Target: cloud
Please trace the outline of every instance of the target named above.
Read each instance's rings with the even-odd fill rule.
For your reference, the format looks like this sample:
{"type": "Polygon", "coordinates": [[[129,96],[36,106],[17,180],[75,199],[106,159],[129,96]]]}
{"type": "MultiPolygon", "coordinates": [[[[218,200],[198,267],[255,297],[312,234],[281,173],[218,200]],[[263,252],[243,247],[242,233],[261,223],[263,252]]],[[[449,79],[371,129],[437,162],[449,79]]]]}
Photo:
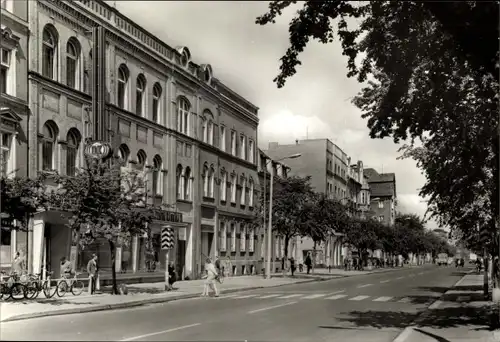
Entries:
{"type": "Polygon", "coordinates": [[[325,45],[311,41],[300,58],[302,65],[297,68],[297,74],[288,80],[284,88],[278,90],[272,81],[279,71],[280,59],[288,46],[288,24],[300,3],[289,9],[273,25],[261,26],[255,24],[255,18],[267,11],[268,2],[241,1],[237,2],[215,1],[206,2],[144,1],[116,1],[117,9],[172,46],[188,46],[196,63],[211,63],[216,77],[260,108],[259,144],[261,148],[266,148],[269,141],[276,141],[280,143],[293,143],[295,139],[314,138],[328,138],[338,145],[355,160],[363,160],[365,165],[384,172],[396,173],[398,196],[405,210],[423,215],[426,204],[418,201],[418,190],[426,181],[412,160],[396,160],[399,147],[390,140],[374,140],[369,138],[369,131],[360,111],[350,102],[361,88],[357,81],[346,77],[347,61],[338,42],[325,45]]]}

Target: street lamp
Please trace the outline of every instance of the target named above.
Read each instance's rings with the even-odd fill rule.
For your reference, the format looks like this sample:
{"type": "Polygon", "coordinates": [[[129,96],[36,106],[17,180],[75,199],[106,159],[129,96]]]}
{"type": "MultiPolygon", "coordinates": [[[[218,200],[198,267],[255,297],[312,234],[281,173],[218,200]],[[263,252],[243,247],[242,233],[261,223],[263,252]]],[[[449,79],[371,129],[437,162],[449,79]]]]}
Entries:
{"type": "MultiPolygon", "coordinates": [[[[275,168],[271,167],[270,188],[269,210],[268,229],[267,253],[266,274],[266,279],[271,279],[271,256],[272,250],[271,246],[272,240],[272,211],[273,191],[274,173],[274,169],[275,168]]],[[[298,153],[273,161],[278,162],[287,159],[293,159],[298,158],[302,155],[298,153]]],[[[266,182],[266,170],[264,171],[264,185],[266,182]]],[[[267,165],[274,160],[270,159],[266,163],[266,168],[267,170],[267,165]]],[[[265,199],[264,201],[264,207],[265,205],[265,199]]]]}

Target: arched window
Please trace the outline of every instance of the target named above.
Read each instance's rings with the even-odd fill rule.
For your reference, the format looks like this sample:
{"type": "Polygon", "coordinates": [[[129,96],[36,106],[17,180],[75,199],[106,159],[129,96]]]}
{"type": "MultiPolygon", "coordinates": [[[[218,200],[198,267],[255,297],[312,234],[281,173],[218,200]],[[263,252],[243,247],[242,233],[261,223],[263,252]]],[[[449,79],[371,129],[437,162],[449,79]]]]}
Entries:
{"type": "Polygon", "coordinates": [[[56,169],[54,161],[55,153],[55,149],[58,132],[57,126],[52,122],[46,122],[43,127],[42,150],[42,170],[47,171],[51,171],[56,169]]]}
{"type": "Polygon", "coordinates": [[[178,131],[187,135],[188,135],[189,119],[190,104],[189,103],[185,98],[181,97],[178,100],[177,126],[178,131]]]}
{"type": "Polygon", "coordinates": [[[69,176],[76,176],[76,169],[78,166],[78,154],[79,146],[81,139],[80,134],[77,129],[73,128],[68,131],[67,139],[66,170],[66,174],[69,176]]]}
{"type": "Polygon", "coordinates": [[[146,80],[144,76],[145,75],[140,74],[137,78],[136,83],[136,114],[140,116],[143,116],[145,112],[145,98],[146,80]]]}
{"type": "Polygon", "coordinates": [[[209,196],[210,198],[214,198],[214,191],[215,175],[215,171],[213,167],[211,167],[209,173],[209,196]]]}
{"type": "Polygon", "coordinates": [[[245,225],[243,224],[241,224],[240,227],[240,251],[243,252],[246,250],[246,238],[247,230],[245,225]]]}
{"type": "Polygon", "coordinates": [[[152,120],[156,123],[160,123],[160,117],[161,119],[160,112],[161,102],[160,102],[162,91],[162,89],[159,83],[155,83],[154,87],[153,88],[153,97],[152,116],[152,120]]]}
{"type": "Polygon", "coordinates": [[[56,79],[57,72],[56,68],[57,62],[57,50],[58,38],[57,33],[55,29],[52,25],[46,25],[43,30],[42,45],[42,75],[51,79],[56,79]]]}
{"type": "Polygon", "coordinates": [[[137,167],[142,170],[145,168],[147,160],[147,156],[145,152],[142,149],[138,151],[137,156],[137,167]]]}
{"type": "Polygon", "coordinates": [[[247,183],[245,178],[243,178],[242,181],[242,185],[241,194],[240,203],[241,205],[245,205],[246,203],[246,187],[247,183]]]}
{"type": "Polygon", "coordinates": [[[179,164],[176,169],[176,181],[177,195],[177,199],[184,199],[184,194],[183,179],[183,169],[182,165],[179,164]]]}
{"type": "Polygon", "coordinates": [[[127,166],[127,164],[126,164],[128,160],[130,155],[130,151],[127,145],[123,144],[122,143],[119,147],[118,152],[118,157],[120,162],[123,166],[127,166]]]}
{"type": "Polygon", "coordinates": [[[76,38],[72,38],[67,42],[66,53],[66,78],[67,86],[76,89],[80,89],[79,68],[79,63],[80,47],[78,42],[76,38]]]}
{"type": "Polygon", "coordinates": [[[203,181],[203,195],[204,197],[208,197],[209,195],[209,170],[206,164],[203,168],[203,175],[202,173],[203,181]]]}
{"type": "Polygon", "coordinates": [[[118,70],[117,87],[117,106],[123,109],[129,110],[128,109],[128,98],[127,93],[129,77],[129,72],[127,67],[123,64],[121,64],[118,70]]]}
{"type": "Polygon", "coordinates": [[[156,155],[153,160],[153,194],[156,195],[163,195],[163,187],[162,166],[162,160],[160,156],[156,155]]]}
{"type": "Polygon", "coordinates": [[[213,145],[214,131],[214,125],[212,120],[208,120],[207,133],[207,143],[211,145],[213,145]]]}
{"type": "Polygon", "coordinates": [[[186,167],[186,169],[184,173],[184,199],[187,200],[191,200],[192,186],[192,182],[191,171],[189,167],[186,167]]]}
{"type": "Polygon", "coordinates": [[[220,188],[221,193],[220,194],[220,199],[225,202],[227,199],[227,172],[223,170],[222,174],[220,188]]]}
{"type": "Polygon", "coordinates": [[[249,206],[252,207],[254,206],[254,183],[252,179],[249,182],[249,206]]]}
{"type": "Polygon", "coordinates": [[[236,176],[237,175],[233,174],[230,179],[231,179],[230,181],[231,199],[231,203],[236,203],[236,176]]]}

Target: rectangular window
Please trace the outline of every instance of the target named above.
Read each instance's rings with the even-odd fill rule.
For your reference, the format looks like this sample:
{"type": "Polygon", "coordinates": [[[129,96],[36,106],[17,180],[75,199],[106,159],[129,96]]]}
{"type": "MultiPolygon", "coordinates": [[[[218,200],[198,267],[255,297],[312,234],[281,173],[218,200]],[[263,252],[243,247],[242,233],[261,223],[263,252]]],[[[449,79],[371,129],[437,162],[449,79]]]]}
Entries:
{"type": "Polygon", "coordinates": [[[243,180],[242,184],[241,193],[240,203],[241,205],[245,205],[246,203],[246,180],[243,180]]]}
{"type": "Polygon", "coordinates": [[[0,74],[0,92],[5,94],[7,93],[8,85],[9,74],[10,62],[10,57],[11,51],[5,49],[1,49],[1,53],[0,74]]]}
{"type": "Polygon", "coordinates": [[[237,153],[236,146],[236,133],[235,131],[231,131],[231,154],[234,156],[236,156],[236,151],[237,153]]]}
{"type": "Polygon", "coordinates": [[[227,193],[227,174],[225,171],[222,176],[221,184],[220,185],[221,193],[220,195],[221,201],[226,201],[227,193]]]}
{"type": "Polygon", "coordinates": [[[42,169],[45,171],[51,171],[54,169],[53,164],[53,151],[54,143],[51,141],[43,141],[42,152],[43,159],[42,162],[42,169]]]}
{"type": "Polygon", "coordinates": [[[138,89],[136,92],[136,114],[140,116],[144,115],[143,114],[143,91],[138,89]]]}
{"type": "Polygon", "coordinates": [[[43,63],[42,68],[42,75],[51,79],[54,79],[54,48],[43,44],[43,55],[42,59],[43,63]]]}
{"type": "Polygon", "coordinates": [[[240,233],[240,252],[245,252],[246,248],[246,228],[245,226],[241,226],[240,233]]]}
{"type": "Polygon", "coordinates": [[[155,123],[159,123],[159,119],[158,121],[159,115],[159,98],[155,97],[153,97],[153,104],[152,109],[153,113],[152,114],[152,118],[155,123]]]}
{"type": "Polygon", "coordinates": [[[69,176],[75,176],[76,172],[77,149],[73,147],[68,147],[67,150],[67,155],[66,174],[69,176]]]}
{"type": "Polygon", "coordinates": [[[255,246],[255,240],[254,231],[253,229],[249,229],[249,238],[248,251],[252,253],[254,252],[255,246]]]}
{"type": "Polygon", "coordinates": [[[232,203],[236,203],[236,178],[233,174],[233,176],[231,176],[231,201],[232,203]]]}
{"type": "Polygon", "coordinates": [[[236,252],[236,232],[235,225],[233,222],[231,225],[231,252],[236,252]]]}
{"type": "Polygon", "coordinates": [[[242,135],[240,137],[240,158],[246,160],[246,145],[245,140],[246,142],[246,137],[242,135]]]}
{"type": "Polygon", "coordinates": [[[220,227],[220,250],[222,251],[226,251],[227,245],[227,231],[226,222],[221,222],[220,227]]]}
{"type": "Polygon", "coordinates": [[[254,203],[254,183],[252,182],[250,182],[249,197],[249,206],[252,207],[253,207],[254,203]]]}
{"type": "Polygon", "coordinates": [[[255,153],[254,142],[253,140],[249,140],[249,159],[248,157],[249,162],[254,163],[254,155],[255,153]]]}
{"type": "Polygon", "coordinates": [[[222,151],[226,151],[226,128],[224,126],[220,126],[220,148],[222,151]]]}
{"type": "Polygon", "coordinates": [[[76,89],[76,61],[75,59],[71,57],[67,57],[66,62],[66,66],[67,86],[76,89]]]}
{"type": "Polygon", "coordinates": [[[9,168],[10,152],[11,148],[12,136],[13,135],[4,133],[2,134],[1,135],[1,143],[0,150],[1,148],[0,161],[0,175],[3,177],[7,177],[10,171],[9,168]]]}
{"type": "Polygon", "coordinates": [[[117,93],[118,103],[118,107],[125,109],[125,90],[126,84],[122,82],[118,82],[117,93]]]}
{"type": "Polygon", "coordinates": [[[380,209],[384,208],[384,203],[381,201],[378,202],[378,206],[380,209]]]}

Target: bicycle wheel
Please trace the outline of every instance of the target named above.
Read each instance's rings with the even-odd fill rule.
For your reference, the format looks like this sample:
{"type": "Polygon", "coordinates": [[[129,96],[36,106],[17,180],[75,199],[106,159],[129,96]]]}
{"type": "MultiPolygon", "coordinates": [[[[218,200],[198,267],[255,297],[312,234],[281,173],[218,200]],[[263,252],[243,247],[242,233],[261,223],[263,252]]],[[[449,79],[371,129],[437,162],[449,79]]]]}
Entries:
{"type": "Polygon", "coordinates": [[[68,290],[68,285],[66,281],[64,279],[57,284],[57,288],[56,292],[58,297],[64,297],[64,296],[68,290]]]}
{"type": "Polygon", "coordinates": [[[43,285],[43,291],[46,298],[51,298],[56,294],[57,290],[57,286],[52,286],[50,281],[46,280],[43,285]]]}
{"type": "Polygon", "coordinates": [[[73,295],[78,296],[82,293],[84,289],[84,285],[82,281],[78,280],[77,280],[75,281],[74,281],[71,287],[71,291],[73,295]]]}
{"type": "Polygon", "coordinates": [[[24,297],[27,299],[35,299],[38,297],[39,293],[36,282],[35,284],[31,284],[25,285],[25,290],[24,297]]]}
{"type": "Polygon", "coordinates": [[[20,300],[25,298],[26,286],[22,284],[18,283],[14,283],[10,289],[10,298],[12,298],[14,300],[20,300]]]}

